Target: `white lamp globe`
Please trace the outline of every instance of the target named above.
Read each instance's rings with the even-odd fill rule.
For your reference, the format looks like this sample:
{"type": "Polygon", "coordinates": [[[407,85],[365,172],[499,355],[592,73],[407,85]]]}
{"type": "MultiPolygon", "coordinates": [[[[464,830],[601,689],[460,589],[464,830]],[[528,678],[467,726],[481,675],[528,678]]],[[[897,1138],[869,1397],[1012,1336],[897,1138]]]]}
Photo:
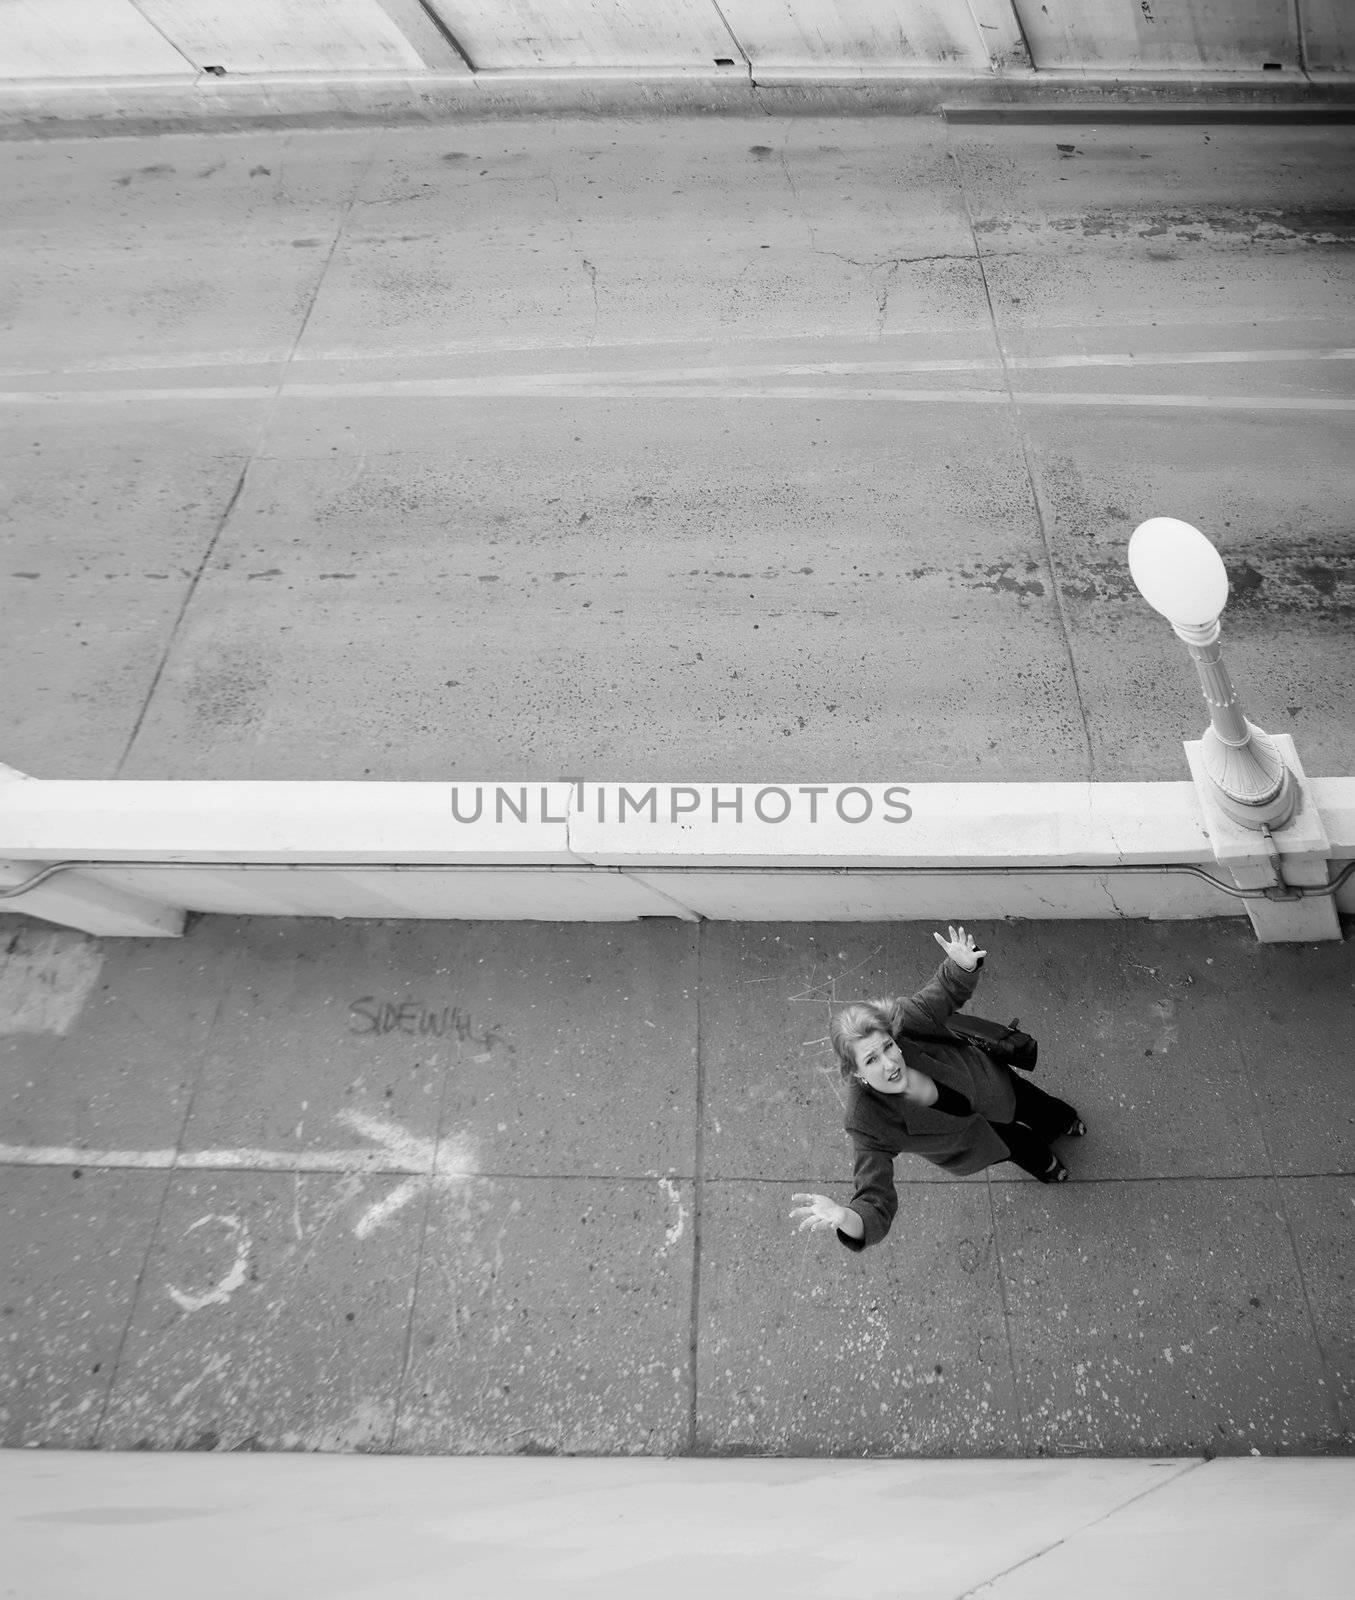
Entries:
{"type": "Polygon", "coordinates": [[[1139,525],[1130,538],[1127,555],[1131,576],[1146,602],[1171,622],[1181,626],[1199,626],[1215,621],[1226,605],[1230,586],[1224,564],[1213,544],[1194,526],[1174,518],[1154,517],[1139,525]]]}

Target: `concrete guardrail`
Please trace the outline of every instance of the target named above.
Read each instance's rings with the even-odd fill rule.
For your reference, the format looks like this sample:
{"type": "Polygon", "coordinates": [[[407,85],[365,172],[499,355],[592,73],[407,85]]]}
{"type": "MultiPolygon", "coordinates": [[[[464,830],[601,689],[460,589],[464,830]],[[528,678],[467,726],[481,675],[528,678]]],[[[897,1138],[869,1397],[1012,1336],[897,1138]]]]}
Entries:
{"type": "Polygon", "coordinates": [[[1355,913],[1355,778],[1302,779],[1303,804],[1290,825],[1266,838],[1221,824],[1196,783],[720,784],[459,781],[455,783],[51,781],[0,772],[0,907],[103,935],[174,936],[188,912],[329,917],[626,921],[641,918],[802,921],[1109,917],[1171,919],[1248,915],[1262,940],[1339,939],[1338,912],[1355,913]]]}

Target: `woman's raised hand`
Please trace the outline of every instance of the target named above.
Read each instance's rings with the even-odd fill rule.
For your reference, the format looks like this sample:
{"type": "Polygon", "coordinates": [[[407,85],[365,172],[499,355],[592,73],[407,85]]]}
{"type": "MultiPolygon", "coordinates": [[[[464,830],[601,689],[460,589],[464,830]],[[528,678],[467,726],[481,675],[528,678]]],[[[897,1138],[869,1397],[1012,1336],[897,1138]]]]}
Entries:
{"type": "Polygon", "coordinates": [[[988,951],[976,949],[974,937],[961,925],[958,929],[954,926],[949,926],[949,941],[938,932],[934,932],[933,936],[945,953],[959,965],[967,970],[973,970],[978,964],[978,960],[986,955],[988,951]]]}
{"type": "Polygon", "coordinates": [[[846,1209],[826,1196],[814,1194],[793,1194],[793,1200],[807,1203],[791,1210],[791,1220],[801,1219],[797,1231],[824,1231],[839,1227],[846,1209]]]}

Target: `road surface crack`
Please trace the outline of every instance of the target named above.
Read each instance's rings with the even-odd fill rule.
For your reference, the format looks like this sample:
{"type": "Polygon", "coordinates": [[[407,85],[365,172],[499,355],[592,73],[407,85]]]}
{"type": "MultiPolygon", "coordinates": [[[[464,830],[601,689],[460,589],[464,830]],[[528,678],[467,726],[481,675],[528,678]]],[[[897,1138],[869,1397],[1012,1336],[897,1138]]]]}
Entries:
{"type": "Polygon", "coordinates": [[[586,346],[591,347],[596,340],[600,316],[597,283],[597,270],[594,264],[587,259],[581,257],[581,264],[589,277],[592,295],[593,309],[593,324],[586,341],[586,346]]]}

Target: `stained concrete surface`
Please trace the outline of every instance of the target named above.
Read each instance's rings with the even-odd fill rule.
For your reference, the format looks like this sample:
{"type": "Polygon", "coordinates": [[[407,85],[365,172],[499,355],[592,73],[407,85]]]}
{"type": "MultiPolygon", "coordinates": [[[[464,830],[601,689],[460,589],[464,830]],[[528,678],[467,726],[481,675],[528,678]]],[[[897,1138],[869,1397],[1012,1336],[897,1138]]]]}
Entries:
{"type": "Polygon", "coordinates": [[[455,925],[201,918],[181,942],[85,940],[6,918],[0,979],[1,1447],[50,1449],[961,1458],[1349,1455],[1355,1418],[1352,1128],[1348,1039],[1355,980],[1347,945],[1259,946],[1245,922],[999,924],[974,930],[990,953],[974,1009],[1023,1021],[1042,1041],[1036,1081],[1074,1101],[1091,1132],[1063,1149],[1074,1181],[1047,1189],[1007,1165],[957,1181],[923,1162],[899,1161],[900,1216],[885,1243],[859,1256],[790,1223],[794,1192],[850,1193],[850,1160],[824,1038],[832,1005],[915,986],[931,975],[937,948],[923,925],[455,925]],[[72,992],[66,1011],[26,1006],[23,987],[72,992]]]}
{"type": "Polygon", "coordinates": [[[1349,345],[1352,137],[1349,128],[953,128],[931,117],[782,118],[512,122],[4,144],[3,163],[3,583],[4,761],[41,776],[442,778],[661,775],[715,780],[1176,778],[1205,718],[1185,653],[1128,584],[1123,548],[1136,521],[1161,512],[1194,520],[1219,542],[1233,575],[1227,654],[1254,721],[1294,735],[1310,774],[1351,771],[1350,361],[1327,359],[1349,345]]]}
{"type": "Polygon", "coordinates": [[[1287,1218],[1271,1180],[1189,1180],[1136,1192],[1132,1212],[1112,1186],[1082,1188],[1066,1209],[1004,1187],[995,1197],[1007,1289],[1013,1360],[1020,1370],[1027,1450],[1030,1455],[1092,1449],[1111,1455],[1142,1453],[1150,1441],[1172,1433],[1202,1450],[1246,1451],[1264,1437],[1268,1453],[1307,1454],[1331,1448],[1335,1401],[1316,1341],[1287,1218]]]}

